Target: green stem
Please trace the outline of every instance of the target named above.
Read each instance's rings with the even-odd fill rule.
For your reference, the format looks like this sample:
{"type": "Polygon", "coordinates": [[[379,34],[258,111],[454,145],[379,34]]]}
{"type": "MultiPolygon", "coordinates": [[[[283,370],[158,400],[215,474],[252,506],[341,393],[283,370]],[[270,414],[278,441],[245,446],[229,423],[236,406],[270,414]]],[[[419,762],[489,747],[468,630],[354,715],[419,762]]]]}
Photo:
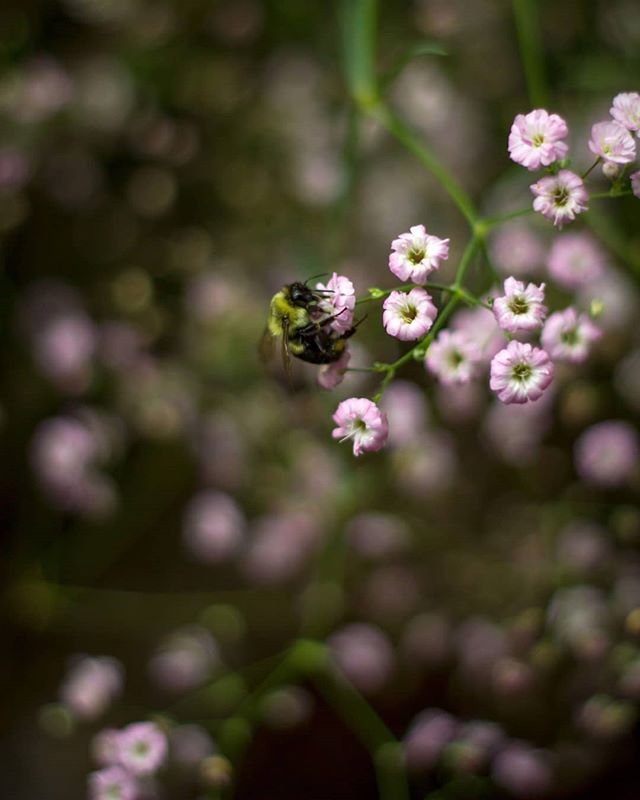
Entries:
{"type": "Polygon", "coordinates": [[[416,132],[408,126],[388,108],[380,104],[367,110],[376,119],[401,143],[420,160],[423,165],[430,171],[449,195],[469,224],[473,229],[478,218],[477,212],[471,199],[457,181],[441,163],[416,132]]]}
{"type": "Polygon", "coordinates": [[[593,170],[601,161],[601,157],[598,157],[594,162],[581,176],[582,180],[584,181],[593,170]]]}
{"type": "Polygon", "coordinates": [[[547,103],[547,94],[543,58],[544,50],[535,0],[513,0],[512,4],[520,52],[526,80],[530,103],[535,108],[545,107],[547,103]]]}

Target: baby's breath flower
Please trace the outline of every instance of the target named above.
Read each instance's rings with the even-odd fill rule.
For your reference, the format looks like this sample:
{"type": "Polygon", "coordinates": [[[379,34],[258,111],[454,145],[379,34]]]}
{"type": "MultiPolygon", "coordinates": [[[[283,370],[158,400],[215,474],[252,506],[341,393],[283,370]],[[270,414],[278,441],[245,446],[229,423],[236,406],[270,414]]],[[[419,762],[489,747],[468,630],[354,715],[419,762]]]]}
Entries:
{"type": "Polygon", "coordinates": [[[152,722],[141,722],[129,725],[120,732],[118,738],[118,759],[121,765],[130,772],[136,775],[145,775],[155,772],[163,763],[167,754],[167,744],[166,735],[152,722]]]}
{"type": "Polygon", "coordinates": [[[317,376],[317,382],[320,387],[326,390],[332,390],[338,386],[344,379],[345,371],[348,366],[351,356],[349,350],[345,349],[338,360],[329,364],[322,365],[318,371],[317,376]]]}
{"type": "Polygon", "coordinates": [[[412,341],[422,338],[432,326],[437,314],[437,310],[430,295],[423,288],[414,288],[408,293],[397,291],[392,292],[385,300],[383,306],[383,322],[386,332],[390,335],[404,341],[412,341]]]}
{"type": "Polygon", "coordinates": [[[441,332],[437,338],[430,346],[425,359],[425,365],[427,369],[437,376],[442,383],[449,384],[466,384],[475,376],[478,364],[481,360],[481,352],[479,347],[465,332],[460,330],[451,332],[446,330],[441,332]]]}
{"type": "Polygon", "coordinates": [[[640,131],[640,94],[636,92],[629,93],[620,93],[614,97],[610,113],[615,120],[626,128],[631,131],[640,131]]]}
{"type": "Polygon", "coordinates": [[[549,253],[547,268],[551,278],[566,289],[574,290],[591,284],[604,275],[606,266],[606,257],[596,240],[589,233],[580,232],[576,233],[564,233],[556,237],[549,253]]]}
{"type": "Polygon", "coordinates": [[[411,226],[409,232],[402,233],[391,244],[392,251],[389,257],[389,268],[394,275],[403,281],[412,281],[416,283],[424,283],[427,279],[428,275],[439,267],[440,261],[448,259],[449,249],[449,239],[441,239],[427,233],[424,225],[411,226]]]}
{"type": "Polygon", "coordinates": [[[326,293],[319,304],[320,310],[325,314],[334,317],[330,324],[331,329],[340,334],[344,333],[352,327],[353,319],[353,312],[356,300],[354,287],[352,282],[348,277],[339,275],[335,271],[327,284],[317,283],[316,288],[326,293]]]}
{"type": "Polygon", "coordinates": [[[554,370],[553,365],[546,351],[534,347],[530,344],[511,340],[506,348],[499,352],[492,360],[491,367],[490,388],[497,393],[498,398],[505,403],[525,403],[536,400],[541,397],[552,381],[554,370]]]}
{"type": "Polygon", "coordinates": [[[502,329],[512,333],[535,330],[541,326],[547,313],[547,307],[543,304],[545,284],[543,283],[538,286],[530,282],[526,287],[524,283],[510,276],[504,283],[504,289],[505,295],[494,300],[493,309],[498,324],[502,329]]]}
{"type": "Polygon", "coordinates": [[[88,778],[89,800],[133,800],[138,795],[136,781],[126,770],[119,766],[113,766],[91,773],[88,778]]]}
{"type": "Polygon", "coordinates": [[[562,141],[568,134],[568,129],[565,121],[558,114],[549,114],[545,109],[537,109],[525,115],[521,114],[516,116],[511,128],[508,144],[509,153],[512,160],[533,172],[543,166],[547,166],[565,157],[568,151],[568,145],[562,141]]]}
{"type": "Polygon", "coordinates": [[[600,338],[601,332],[593,323],[586,314],[578,314],[574,308],[570,307],[550,315],[544,327],[541,338],[542,345],[554,360],[575,363],[580,363],[586,360],[591,344],[600,338]]]}
{"type": "Polygon", "coordinates": [[[358,456],[365,452],[374,452],[381,449],[385,445],[388,435],[388,424],[386,416],[375,403],[366,398],[350,398],[340,403],[334,415],[333,419],[337,426],[332,433],[333,438],[342,440],[352,439],[354,456],[358,456]]]}
{"type": "Polygon", "coordinates": [[[607,161],[619,164],[627,164],[633,162],[636,156],[636,148],[634,139],[626,128],[618,122],[612,121],[604,121],[593,125],[591,131],[591,137],[588,144],[591,152],[607,161]]]}
{"type": "Polygon", "coordinates": [[[587,210],[588,193],[580,176],[568,170],[560,170],[557,175],[544,177],[530,187],[535,197],[533,204],[534,209],[553,221],[554,225],[561,227],[566,221],[573,221],[578,214],[587,210]]]}

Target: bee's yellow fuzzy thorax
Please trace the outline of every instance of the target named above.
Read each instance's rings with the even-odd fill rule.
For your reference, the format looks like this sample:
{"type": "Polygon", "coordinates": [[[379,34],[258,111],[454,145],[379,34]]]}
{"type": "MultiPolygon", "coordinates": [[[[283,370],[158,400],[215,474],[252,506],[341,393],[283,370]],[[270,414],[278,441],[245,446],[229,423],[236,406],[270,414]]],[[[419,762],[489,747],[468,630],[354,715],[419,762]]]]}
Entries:
{"type": "Polygon", "coordinates": [[[292,304],[284,291],[280,291],[272,298],[270,306],[270,313],[268,323],[269,330],[273,336],[280,336],[283,332],[283,320],[288,318],[289,326],[289,330],[292,331],[304,326],[309,322],[309,315],[306,309],[292,304]]]}

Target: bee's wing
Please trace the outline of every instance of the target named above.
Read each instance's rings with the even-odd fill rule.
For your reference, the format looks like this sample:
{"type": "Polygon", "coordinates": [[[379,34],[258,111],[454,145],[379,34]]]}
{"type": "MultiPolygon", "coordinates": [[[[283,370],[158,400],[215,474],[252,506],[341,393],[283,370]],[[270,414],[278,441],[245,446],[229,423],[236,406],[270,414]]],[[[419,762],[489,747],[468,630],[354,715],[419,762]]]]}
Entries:
{"type": "Polygon", "coordinates": [[[268,327],[266,327],[261,338],[258,346],[258,350],[260,358],[263,362],[269,362],[273,358],[275,350],[274,336],[273,336],[268,327]]]}

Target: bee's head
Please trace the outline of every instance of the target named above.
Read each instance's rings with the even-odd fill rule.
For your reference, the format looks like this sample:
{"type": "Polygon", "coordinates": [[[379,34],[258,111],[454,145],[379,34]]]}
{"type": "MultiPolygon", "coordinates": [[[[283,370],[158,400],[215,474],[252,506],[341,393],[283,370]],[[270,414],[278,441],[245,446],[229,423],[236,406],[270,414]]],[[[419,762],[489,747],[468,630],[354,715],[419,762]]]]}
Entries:
{"type": "Polygon", "coordinates": [[[304,283],[300,282],[295,282],[288,287],[291,302],[295,305],[305,307],[317,303],[318,299],[317,294],[304,283]]]}

